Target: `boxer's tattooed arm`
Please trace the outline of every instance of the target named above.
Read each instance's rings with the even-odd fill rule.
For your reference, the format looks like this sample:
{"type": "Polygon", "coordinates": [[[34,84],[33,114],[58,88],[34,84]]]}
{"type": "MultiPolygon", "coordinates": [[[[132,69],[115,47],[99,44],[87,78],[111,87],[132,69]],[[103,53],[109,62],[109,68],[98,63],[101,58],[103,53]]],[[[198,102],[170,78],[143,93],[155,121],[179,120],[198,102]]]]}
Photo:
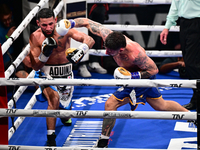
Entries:
{"type": "Polygon", "coordinates": [[[76,23],[76,26],[74,27],[84,27],[88,28],[90,32],[94,34],[103,38],[104,41],[105,39],[108,35],[108,34],[112,32],[113,31],[109,29],[104,27],[103,25],[97,22],[84,18],[76,18],[78,19],[74,19],[76,23]]]}
{"type": "Polygon", "coordinates": [[[100,29],[102,25],[98,24],[100,23],[95,23],[91,21],[89,21],[89,28],[92,33],[98,35],[100,35],[100,29]]]}
{"type": "Polygon", "coordinates": [[[116,119],[114,118],[110,118],[108,119],[104,119],[103,124],[102,130],[102,134],[106,136],[110,136],[110,134],[115,124],[116,119]]]}
{"type": "Polygon", "coordinates": [[[98,23],[93,21],[89,21],[89,29],[92,33],[97,35],[103,38],[103,39],[107,37],[109,33],[113,32],[111,30],[106,28],[102,25],[98,23]]]}
{"type": "Polygon", "coordinates": [[[106,28],[102,26],[101,31],[101,36],[104,40],[112,31],[111,30],[106,28]]]}
{"type": "Polygon", "coordinates": [[[138,57],[134,60],[134,64],[137,64],[138,67],[144,71],[139,72],[141,73],[141,78],[144,79],[151,77],[153,75],[157,74],[158,70],[157,66],[156,65],[148,56],[143,54],[144,53],[139,53],[138,57]]]}

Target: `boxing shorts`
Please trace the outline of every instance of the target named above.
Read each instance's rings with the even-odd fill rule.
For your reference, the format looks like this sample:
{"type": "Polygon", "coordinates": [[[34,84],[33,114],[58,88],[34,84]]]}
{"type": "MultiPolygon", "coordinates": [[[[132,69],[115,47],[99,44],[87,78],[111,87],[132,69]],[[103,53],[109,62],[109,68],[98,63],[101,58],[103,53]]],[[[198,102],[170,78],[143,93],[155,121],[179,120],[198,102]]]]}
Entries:
{"type": "MultiPolygon", "coordinates": [[[[74,78],[72,70],[72,64],[70,63],[65,63],[67,64],[51,65],[46,65],[41,68],[40,71],[36,71],[35,74],[35,78],[42,78],[46,79],[61,78],[72,79],[74,78]]],[[[57,91],[59,95],[60,99],[60,103],[59,107],[62,109],[65,109],[70,110],[71,108],[72,103],[71,99],[73,95],[74,87],[75,86],[57,86],[45,85],[41,85],[40,88],[42,92],[45,88],[50,87],[55,91],[57,91]]],[[[47,100],[43,93],[41,94],[36,96],[38,101],[45,101],[47,100]]]]}
{"type": "MultiPolygon", "coordinates": [[[[162,96],[158,88],[156,87],[141,88],[137,87],[121,87],[114,93],[113,94],[113,95],[116,99],[120,101],[124,101],[125,98],[129,98],[129,103],[131,107],[131,109],[132,111],[136,109],[138,105],[139,104],[143,104],[143,106],[146,102],[146,98],[158,99],[162,97],[162,96]],[[135,103],[134,101],[135,99],[135,103]]],[[[155,77],[156,76],[152,77],[149,79],[154,79],[155,77]]],[[[134,80],[133,78],[132,80],[134,80]]]]}

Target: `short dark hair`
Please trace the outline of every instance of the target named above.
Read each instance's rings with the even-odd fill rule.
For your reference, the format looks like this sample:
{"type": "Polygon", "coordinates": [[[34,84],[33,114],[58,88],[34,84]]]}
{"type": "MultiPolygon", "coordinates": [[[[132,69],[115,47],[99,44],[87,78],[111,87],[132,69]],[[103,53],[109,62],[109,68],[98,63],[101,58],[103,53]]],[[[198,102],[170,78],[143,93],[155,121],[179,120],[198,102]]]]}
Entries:
{"type": "Polygon", "coordinates": [[[121,48],[125,48],[126,46],[126,41],[125,37],[121,32],[113,31],[113,32],[109,34],[106,38],[105,43],[105,47],[109,48],[110,49],[116,50],[121,48]]]}
{"type": "Polygon", "coordinates": [[[36,19],[39,20],[41,18],[49,18],[53,17],[54,18],[55,17],[54,14],[53,10],[48,8],[42,8],[37,14],[37,15],[36,19]]]}
{"type": "Polygon", "coordinates": [[[0,4],[0,15],[1,17],[5,15],[9,15],[12,11],[11,10],[8,6],[9,5],[4,4],[0,4]]]}

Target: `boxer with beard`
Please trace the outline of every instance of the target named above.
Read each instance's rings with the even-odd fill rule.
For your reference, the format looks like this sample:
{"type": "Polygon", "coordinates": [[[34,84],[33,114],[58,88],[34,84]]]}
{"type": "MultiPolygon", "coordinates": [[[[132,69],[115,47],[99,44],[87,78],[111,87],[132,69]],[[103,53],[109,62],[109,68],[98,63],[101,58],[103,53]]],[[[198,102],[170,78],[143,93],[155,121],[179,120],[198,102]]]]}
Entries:
{"type": "MultiPolygon", "coordinates": [[[[75,23],[73,20],[62,20],[57,23],[57,18],[55,18],[52,10],[47,8],[42,8],[38,13],[36,22],[39,27],[37,30],[30,35],[29,44],[30,42],[30,56],[32,68],[36,71],[36,77],[41,78],[67,78],[69,79],[73,78],[72,66],[72,62],[76,63],[83,57],[84,53],[88,51],[88,49],[92,47],[95,41],[89,36],[82,32],[78,31],[74,29],[75,23]],[[77,48],[70,48],[70,42],[71,38],[77,41],[83,43],[77,48]],[[66,30],[59,30],[59,26],[64,25],[66,30]],[[55,31],[56,26],[58,27],[55,31]]],[[[71,99],[73,90],[73,86],[40,86],[42,94],[37,96],[41,102],[46,98],[48,102],[47,110],[68,109],[67,110],[71,109],[71,99]]],[[[55,135],[56,118],[46,117],[47,129],[47,146],[56,146],[56,133],[55,135]]],[[[66,125],[71,125],[71,118],[65,118],[60,120],[66,125]]]]}

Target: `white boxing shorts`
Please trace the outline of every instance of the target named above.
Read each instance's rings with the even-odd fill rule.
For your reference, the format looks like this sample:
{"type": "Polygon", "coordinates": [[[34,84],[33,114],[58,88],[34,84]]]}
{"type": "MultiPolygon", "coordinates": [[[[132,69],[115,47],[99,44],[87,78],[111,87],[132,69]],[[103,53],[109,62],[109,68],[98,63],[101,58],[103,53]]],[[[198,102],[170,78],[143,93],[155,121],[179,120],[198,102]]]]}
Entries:
{"type": "MultiPolygon", "coordinates": [[[[72,79],[74,78],[72,70],[72,64],[70,63],[65,63],[67,64],[51,65],[46,65],[41,68],[40,71],[36,71],[35,78],[48,78],[46,79],[61,78],[72,79]]],[[[57,91],[60,97],[60,104],[59,106],[60,108],[70,110],[71,108],[72,103],[71,99],[73,95],[74,87],[75,86],[69,86],[65,85],[67,86],[40,86],[41,90],[43,91],[45,87],[50,87],[54,90],[57,91]]],[[[41,102],[42,101],[47,100],[45,96],[42,94],[44,96],[36,97],[39,98],[41,102]]]]}

